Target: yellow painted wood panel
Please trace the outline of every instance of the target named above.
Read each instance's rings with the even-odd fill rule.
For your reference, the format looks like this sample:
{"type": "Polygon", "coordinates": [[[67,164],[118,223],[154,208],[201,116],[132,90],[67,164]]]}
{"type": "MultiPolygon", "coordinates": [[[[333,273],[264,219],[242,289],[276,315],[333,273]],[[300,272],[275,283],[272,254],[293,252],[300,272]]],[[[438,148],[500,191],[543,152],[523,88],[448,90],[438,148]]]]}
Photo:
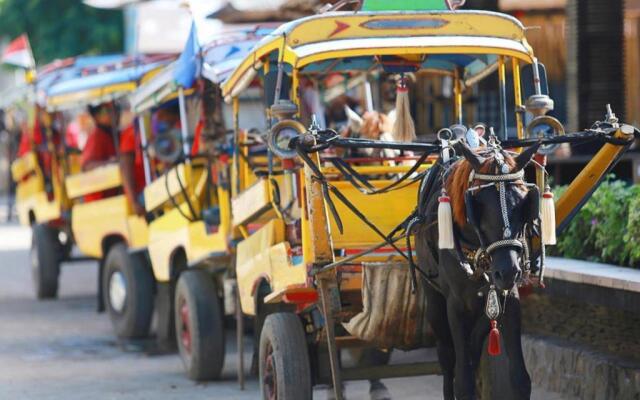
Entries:
{"type": "Polygon", "coordinates": [[[153,269],[157,280],[163,282],[168,281],[170,277],[170,267],[171,258],[177,249],[182,248],[185,252],[188,264],[199,261],[208,256],[219,255],[228,251],[226,237],[222,230],[212,234],[207,234],[205,224],[201,221],[191,222],[183,217],[176,208],[151,222],[149,229],[148,249],[153,269]]]}
{"type": "Polygon", "coordinates": [[[104,238],[110,235],[118,235],[129,241],[128,216],[128,204],[125,196],[117,196],[106,199],[75,205],[72,210],[72,230],[77,245],[83,254],[91,257],[100,258],[103,256],[101,246],[104,238]]]}
{"type": "MultiPolygon", "coordinates": [[[[415,209],[417,198],[418,182],[406,188],[377,195],[365,195],[355,188],[347,181],[332,182],[358,209],[362,213],[386,235],[403,221],[415,209]]],[[[329,217],[334,248],[354,248],[369,247],[383,241],[379,236],[358,218],[344,205],[336,197],[332,195],[334,203],[343,223],[344,231],[341,235],[331,214],[329,217]]],[[[374,182],[375,187],[383,187],[391,182],[374,182]]]]}
{"type": "Polygon", "coordinates": [[[77,198],[89,194],[103,191],[114,188],[120,187],[122,184],[120,169],[118,164],[114,163],[85,172],[67,177],[65,181],[68,198],[77,198]]]}
{"type": "Polygon", "coordinates": [[[24,177],[38,168],[37,157],[34,152],[29,152],[20,158],[16,159],[11,166],[11,171],[14,181],[20,181],[24,177]]]}
{"type": "Polygon", "coordinates": [[[267,179],[261,179],[231,200],[232,208],[233,223],[235,226],[243,224],[255,217],[263,211],[271,207],[269,192],[269,185],[267,179]]]}
{"type": "Polygon", "coordinates": [[[249,237],[238,244],[236,249],[236,272],[241,300],[242,309],[244,313],[251,315],[255,315],[255,307],[253,297],[253,291],[258,280],[264,277],[271,282],[272,274],[270,250],[273,245],[284,241],[284,225],[283,221],[273,219],[249,237]]]}
{"type": "Polygon", "coordinates": [[[522,41],[524,37],[524,30],[522,25],[515,19],[507,15],[482,13],[475,14],[469,13],[423,13],[413,12],[409,14],[382,13],[378,15],[356,14],[319,16],[309,19],[295,27],[287,36],[287,44],[292,47],[329,40],[378,37],[445,36],[469,36],[492,37],[522,41]],[[399,28],[386,28],[382,26],[386,22],[399,28]]]}

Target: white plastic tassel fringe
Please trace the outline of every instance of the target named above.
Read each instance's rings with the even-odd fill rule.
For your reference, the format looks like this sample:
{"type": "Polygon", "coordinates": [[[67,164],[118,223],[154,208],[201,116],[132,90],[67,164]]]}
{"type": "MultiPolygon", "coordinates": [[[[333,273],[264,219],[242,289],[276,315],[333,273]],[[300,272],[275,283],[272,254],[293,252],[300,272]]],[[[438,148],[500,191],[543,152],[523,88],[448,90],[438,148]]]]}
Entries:
{"type": "Polygon", "coordinates": [[[438,233],[439,239],[438,243],[440,249],[454,249],[453,220],[452,215],[452,211],[450,202],[450,198],[444,190],[438,200],[439,201],[438,212],[438,233]]]}
{"type": "Polygon", "coordinates": [[[548,187],[542,196],[541,205],[541,227],[542,243],[545,245],[556,245],[556,222],[555,213],[554,196],[548,187]]]}
{"type": "Polygon", "coordinates": [[[411,115],[410,99],[409,96],[408,89],[405,84],[400,84],[397,89],[396,108],[396,119],[392,131],[392,136],[395,141],[402,142],[413,142],[416,138],[415,127],[413,119],[411,115]]]}

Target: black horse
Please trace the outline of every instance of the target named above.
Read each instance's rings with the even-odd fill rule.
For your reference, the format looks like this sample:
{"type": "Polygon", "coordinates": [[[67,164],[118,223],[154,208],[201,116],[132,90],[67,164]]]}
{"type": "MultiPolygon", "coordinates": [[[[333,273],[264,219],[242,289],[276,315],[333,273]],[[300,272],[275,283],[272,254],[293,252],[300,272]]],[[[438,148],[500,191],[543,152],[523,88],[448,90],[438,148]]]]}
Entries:
{"type": "Polygon", "coordinates": [[[521,344],[521,312],[517,284],[523,274],[527,234],[539,216],[539,191],[523,181],[523,171],[540,146],[533,146],[515,157],[496,146],[472,150],[462,142],[454,147],[462,157],[448,166],[440,165],[434,169],[421,190],[419,210],[423,221],[415,228],[415,243],[418,266],[426,277],[427,315],[437,339],[437,351],[444,378],[443,390],[445,399],[476,399],[476,377],[485,341],[490,331],[490,320],[485,314],[486,300],[491,288],[495,288],[502,311],[497,321],[509,362],[508,374],[517,399],[529,399],[531,394],[531,381],[525,365],[521,344]],[[453,212],[454,250],[440,250],[438,246],[438,198],[443,187],[448,194],[453,212]],[[479,248],[483,250],[480,258],[475,257],[479,248]]]}

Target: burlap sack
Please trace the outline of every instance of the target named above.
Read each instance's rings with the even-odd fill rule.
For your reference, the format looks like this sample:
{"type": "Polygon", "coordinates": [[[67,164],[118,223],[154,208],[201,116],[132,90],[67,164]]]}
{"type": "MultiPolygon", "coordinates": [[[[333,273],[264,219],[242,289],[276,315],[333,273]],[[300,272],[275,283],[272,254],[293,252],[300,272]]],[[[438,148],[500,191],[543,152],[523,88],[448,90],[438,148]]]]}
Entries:
{"type": "Polygon", "coordinates": [[[345,329],[352,335],[362,340],[370,342],[380,348],[410,350],[434,345],[434,340],[431,328],[426,318],[426,298],[424,294],[424,284],[419,278],[418,287],[414,295],[411,290],[411,279],[408,264],[392,263],[371,263],[363,265],[363,311],[344,324],[345,329]]]}

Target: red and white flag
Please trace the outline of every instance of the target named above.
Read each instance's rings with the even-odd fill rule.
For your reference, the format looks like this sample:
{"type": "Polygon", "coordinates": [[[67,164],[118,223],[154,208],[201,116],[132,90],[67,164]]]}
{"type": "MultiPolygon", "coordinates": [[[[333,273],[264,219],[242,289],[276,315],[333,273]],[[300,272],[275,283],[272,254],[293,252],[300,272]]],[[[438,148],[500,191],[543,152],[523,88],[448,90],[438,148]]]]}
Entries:
{"type": "Polygon", "coordinates": [[[2,55],[1,62],[14,65],[28,69],[35,68],[35,63],[28,38],[26,34],[23,34],[12,41],[5,49],[2,55]]]}

